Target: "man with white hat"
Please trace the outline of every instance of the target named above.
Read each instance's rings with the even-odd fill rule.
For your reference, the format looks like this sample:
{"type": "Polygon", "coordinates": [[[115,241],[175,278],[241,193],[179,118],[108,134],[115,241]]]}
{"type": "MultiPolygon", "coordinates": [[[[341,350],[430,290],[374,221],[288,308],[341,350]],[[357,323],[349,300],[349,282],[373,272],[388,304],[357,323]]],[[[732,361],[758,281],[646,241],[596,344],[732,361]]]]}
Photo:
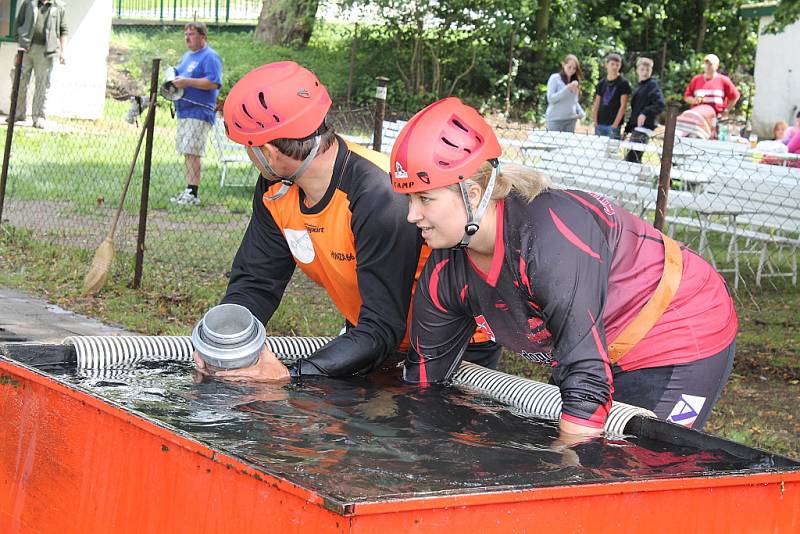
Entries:
{"type": "Polygon", "coordinates": [[[713,107],[718,117],[729,107],[733,107],[740,97],[739,91],[728,77],[718,72],[720,61],[716,54],[707,54],[703,59],[704,73],[694,76],[686,89],[684,95],[684,100],[692,107],[700,105],[707,105],[713,107]]]}

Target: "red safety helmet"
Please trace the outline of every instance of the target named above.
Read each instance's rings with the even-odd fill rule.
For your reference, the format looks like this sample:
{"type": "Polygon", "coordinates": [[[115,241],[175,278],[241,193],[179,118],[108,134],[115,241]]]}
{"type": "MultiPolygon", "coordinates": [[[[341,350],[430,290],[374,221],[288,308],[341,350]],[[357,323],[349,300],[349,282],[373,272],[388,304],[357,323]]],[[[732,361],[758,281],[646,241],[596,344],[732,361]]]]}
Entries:
{"type": "Polygon", "coordinates": [[[397,193],[413,193],[443,187],[460,182],[472,176],[483,163],[501,157],[501,147],[492,128],[475,109],[462,103],[458,98],[451,97],[437,101],[417,113],[404,127],[399,134],[391,152],[390,175],[393,188],[397,193]]]}
{"type": "Polygon", "coordinates": [[[225,129],[229,138],[235,142],[247,146],[262,146],[275,139],[305,139],[317,133],[325,118],[332,103],[327,90],[314,73],[292,61],[284,61],[266,64],[251,70],[235,84],[227,96],[223,110],[225,129]]]}

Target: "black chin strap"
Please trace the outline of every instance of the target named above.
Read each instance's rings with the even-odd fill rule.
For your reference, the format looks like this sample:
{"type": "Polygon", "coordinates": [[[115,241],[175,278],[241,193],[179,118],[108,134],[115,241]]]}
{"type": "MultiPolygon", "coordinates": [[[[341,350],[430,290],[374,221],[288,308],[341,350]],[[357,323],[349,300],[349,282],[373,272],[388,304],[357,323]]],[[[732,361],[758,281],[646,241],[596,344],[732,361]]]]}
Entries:
{"type": "Polygon", "coordinates": [[[294,183],[306,170],[316,156],[320,147],[321,137],[319,134],[314,137],[314,145],[308,155],[303,161],[298,169],[290,177],[285,177],[278,174],[271,166],[260,148],[246,147],[249,152],[253,154],[256,159],[267,171],[273,177],[282,182],[281,189],[274,195],[268,196],[267,200],[272,201],[277,200],[283,197],[294,183]]]}
{"type": "Polygon", "coordinates": [[[469,201],[467,188],[464,182],[459,182],[459,186],[468,216],[468,220],[465,226],[465,234],[460,241],[454,248],[461,249],[466,248],[474,235],[479,229],[479,224],[489,203],[495,185],[497,173],[499,169],[499,161],[495,159],[490,161],[492,167],[492,171],[485,190],[474,215],[469,201]]]}

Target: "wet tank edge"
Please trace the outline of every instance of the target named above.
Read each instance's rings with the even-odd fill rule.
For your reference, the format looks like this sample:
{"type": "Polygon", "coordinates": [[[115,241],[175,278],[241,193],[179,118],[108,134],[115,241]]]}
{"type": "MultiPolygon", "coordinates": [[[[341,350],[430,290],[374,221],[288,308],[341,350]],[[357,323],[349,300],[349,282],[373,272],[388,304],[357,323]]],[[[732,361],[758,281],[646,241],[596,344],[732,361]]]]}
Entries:
{"type": "MultiPolygon", "coordinates": [[[[245,475],[254,476],[266,485],[271,482],[260,477],[262,474],[275,479],[286,486],[282,489],[296,488],[294,494],[306,499],[306,493],[311,493],[317,496],[325,509],[343,515],[352,511],[353,504],[305,487],[287,478],[278,472],[272,472],[220,447],[214,446],[189,433],[98,395],[89,389],[70,383],[31,364],[37,354],[45,356],[46,365],[56,366],[71,362],[58,357],[68,357],[75,353],[74,348],[57,345],[25,343],[24,361],[20,361],[10,355],[10,350],[16,348],[14,343],[2,343],[0,347],[0,362],[4,361],[75,392],[87,395],[93,399],[144,423],[153,425],[180,438],[202,446],[210,451],[209,459],[224,466],[228,464],[223,456],[234,460],[245,466],[253,472],[240,471],[245,475]]],[[[200,455],[201,451],[192,451],[200,455]]],[[[184,446],[180,442],[175,445],[184,446]]]]}
{"type": "MultiPolygon", "coordinates": [[[[241,472],[251,476],[260,473],[276,479],[303,492],[309,492],[319,497],[324,508],[342,515],[353,515],[357,506],[373,503],[385,503],[389,501],[420,500],[468,495],[514,493],[529,490],[559,487],[565,484],[556,482],[518,485],[486,486],[435,491],[387,494],[379,497],[349,498],[309,489],[279,472],[270,471],[220,447],[211,445],[189,433],[100,396],[90,390],[63,380],[41,369],[42,365],[58,366],[75,362],[75,350],[72,346],[30,343],[0,343],[0,360],[6,360],[27,370],[67,388],[87,395],[124,413],[165,430],[191,442],[201,445],[211,451],[211,459],[224,464],[223,458],[217,458],[217,453],[235,460],[250,469],[253,473],[241,472]],[[31,367],[34,362],[40,367],[31,367]]],[[[642,481],[712,478],[717,478],[800,471],[800,461],[680,426],[644,417],[638,415],[627,424],[625,433],[682,446],[719,449],[740,458],[749,460],[764,455],[772,459],[775,467],[741,471],[715,472],[688,477],[678,474],[670,475],[642,476],[628,481],[604,482],[600,484],[624,484],[642,481]]],[[[596,481],[576,481],[570,485],[585,486],[599,483],[596,481]]]]}
{"type": "Polygon", "coordinates": [[[662,442],[678,445],[696,447],[702,449],[712,448],[721,450],[742,459],[753,460],[762,455],[771,458],[777,468],[784,468],[789,471],[800,470],[800,460],[795,459],[762,449],[742,444],[728,439],[685,427],[669,422],[637,415],[628,422],[625,428],[625,433],[662,442]]]}

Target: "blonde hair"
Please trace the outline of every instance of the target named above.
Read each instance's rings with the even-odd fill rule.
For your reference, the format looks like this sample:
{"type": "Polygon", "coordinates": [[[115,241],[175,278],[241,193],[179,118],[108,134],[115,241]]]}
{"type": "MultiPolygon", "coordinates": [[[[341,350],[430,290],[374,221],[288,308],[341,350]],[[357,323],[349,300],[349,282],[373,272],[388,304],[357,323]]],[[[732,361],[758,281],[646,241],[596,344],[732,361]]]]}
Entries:
{"type": "MultiPolygon", "coordinates": [[[[497,174],[495,185],[491,196],[491,200],[500,200],[505,198],[513,191],[528,202],[532,201],[542,192],[552,186],[550,179],[536,170],[516,164],[502,164],[497,174]]],[[[491,173],[492,167],[489,162],[484,162],[473,175],[464,182],[466,186],[476,184],[485,192],[491,173]]],[[[459,192],[459,184],[452,184],[449,189],[459,192]]]]}
{"type": "Polygon", "coordinates": [[[645,65],[651,68],[653,67],[654,63],[652,59],[645,57],[639,57],[636,62],[636,66],[637,68],[641,65],[645,65]]]}
{"type": "Polygon", "coordinates": [[[772,131],[773,135],[773,139],[781,140],[778,137],[778,131],[779,129],[783,129],[785,134],[785,130],[788,129],[789,125],[784,121],[778,121],[774,126],[772,131]]]}

